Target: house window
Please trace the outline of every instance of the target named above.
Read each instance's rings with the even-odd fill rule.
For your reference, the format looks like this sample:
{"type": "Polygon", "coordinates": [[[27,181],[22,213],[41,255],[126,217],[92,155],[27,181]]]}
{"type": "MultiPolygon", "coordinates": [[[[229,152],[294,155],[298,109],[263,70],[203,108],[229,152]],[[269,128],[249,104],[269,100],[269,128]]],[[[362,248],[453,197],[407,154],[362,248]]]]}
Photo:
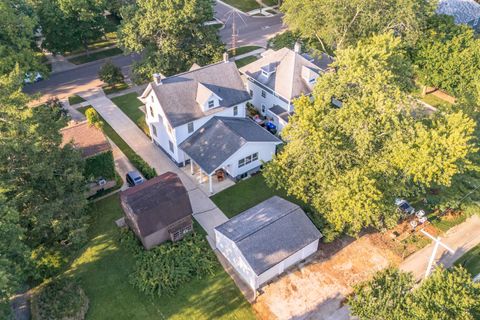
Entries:
{"type": "Polygon", "coordinates": [[[268,73],[266,71],[262,70],[262,74],[264,77],[268,77],[268,73]]]}
{"type": "Polygon", "coordinates": [[[239,168],[244,166],[245,164],[245,159],[240,159],[238,162],[238,166],[239,168]]]}
{"type": "Polygon", "coordinates": [[[252,162],[252,156],[250,155],[245,158],[245,163],[246,165],[252,162]]]}
{"type": "Polygon", "coordinates": [[[169,148],[172,153],[174,152],[174,146],[172,142],[173,141],[169,141],[169,148]]]}
{"type": "Polygon", "coordinates": [[[154,107],[150,106],[150,112],[152,119],[154,117],[154,113],[153,108],[154,107]]]}
{"type": "Polygon", "coordinates": [[[152,94],[151,97],[151,101],[154,102],[154,98],[152,94]]]}
{"type": "Polygon", "coordinates": [[[213,108],[214,106],[215,101],[214,100],[210,100],[209,102],[208,100],[208,108],[213,108]]]}
{"type": "Polygon", "coordinates": [[[309,83],[312,84],[313,84],[317,81],[315,80],[317,79],[314,78],[310,79],[309,83]]]}
{"type": "Polygon", "coordinates": [[[252,161],[254,161],[258,160],[258,153],[254,153],[252,156],[252,161]]]}
{"type": "Polygon", "coordinates": [[[266,98],[266,91],[262,90],[261,95],[263,98],[266,98]]]}
{"type": "Polygon", "coordinates": [[[238,106],[234,106],[233,111],[233,115],[236,116],[238,115],[238,106]]]}
{"type": "Polygon", "coordinates": [[[193,229],[192,225],[191,225],[184,227],[179,229],[179,230],[174,231],[171,235],[172,242],[175,242],[181,240],[187,234],[193,231],[193,229]]]}
{"type": "Polygon", "coordinates": [[[157,136],[157,132],[156,127],[152,124],[151,126],[153,135],[156,136],[157,136]]]}
{"type": "Polygon", "coordinates": [[[192,133],[194,130],[194,124],[195,123],[191,122],[190,123],[189,122],[187,126],[188,128],[188,133],[192,133]]]}
{"type": "Polygon", "coordinates": [[[265,114],[266,110],[266,107],[263,103],[261,107],[262,113],[263,114],[265,114]]]}
{"type": "Polygon", "coordinates": [[[250,89],[249,92],[249,93],[252,98],[253,94],[253,90],[250,89]]]}

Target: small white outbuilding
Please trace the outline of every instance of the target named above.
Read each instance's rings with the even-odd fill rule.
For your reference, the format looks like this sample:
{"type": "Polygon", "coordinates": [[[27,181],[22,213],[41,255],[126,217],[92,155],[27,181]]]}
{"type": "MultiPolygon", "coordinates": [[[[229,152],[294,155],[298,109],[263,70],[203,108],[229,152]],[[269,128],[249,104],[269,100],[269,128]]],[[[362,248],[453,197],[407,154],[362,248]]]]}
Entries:
{"type": "Polygon", "coordinates": [[[265,283],[283,272],[291,266],[305,259],[317,251],[320,239],[322,235],[299,206],[277,196],[274,196],[236,216],[223,224],[215,228],[216,247],[229,262],[244,281],[255,291],[265,283]]]}

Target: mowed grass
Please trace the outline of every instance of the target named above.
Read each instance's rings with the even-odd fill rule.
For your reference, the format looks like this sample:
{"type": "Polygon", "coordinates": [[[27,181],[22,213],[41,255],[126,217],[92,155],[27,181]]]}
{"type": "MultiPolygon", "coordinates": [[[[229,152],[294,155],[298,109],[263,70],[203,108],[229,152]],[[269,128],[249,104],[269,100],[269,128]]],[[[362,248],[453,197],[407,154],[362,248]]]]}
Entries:
{"type": "Polygon", "coordinates": [[[253,56],[248,56],[241,59],[235,61],[237,68],[240,68],[253,62],[257,60],[257,57],[253,56]]]}
{"type": "Polygon", "coordinates": [[[97,60],[114,56],[122,54],[124,52],[119,48],[116,47],[108,49],[101,51],[95,52],[88,55],[83,55],[75,57],[69,59],[70,62],[75,64],[78,65],[97,60]]]}
{"type": "Polygon", "coordinates": [[[224,2],[239,9],[244,12],[247,12],[252,10],[261,8],[261,6],[254,0],[223,0],[223,2],[224,2]]]}
{"type": "Polygon", "coordinates": [[[94,203],[91,208],[92,221],[89,233],[89,242],[72,264],[67,273],[79,280],[89,299],[90,305],[86,318],[93,320],[116,319],[120,320],[147,319],[172,319],[176,320],[191,319],[225,319],[232,320],[255,319],[251,307],[243,297],[231,279],[219,266],[218,270],[213,276],[185,284],[174,296],[157,298],[151,298],[139,292],[129,284],[128,277],[135,263],[134,257],[125,249],[118,245],[116,238],[119,230],[113,222],[123,215],[117,194],[94,203]]]}
{"type": "Polygon", "coordinates": [[[263,48],[259,46],[242,46],[244,47],[239,47],[235,49],[235,54],[233,54],[233,49],[229,49],[228,52],[231,57],[232,57],[248,53],[258,49],[259,49],[263,48]]]}
{"type": "Polygon", "coordinates": [[[455,262],[456,265],[460,265],[462,266],[469,271],[472,276],[476,276],[476,275],[480,274],[480,245],[477,245],[477,246],[473,248],[469,251],[466,253],[455,262]]]}
{"type": "Polygon", "coordinates": [[[77,95],[73,95],[68,97],[69,104],[72,105],[78,104],[87,101],[81,97],[77,95]]]}
{"type": "Polygon", "coordinates": [[[124,82],[120,83],[118,83],[111,86],[110,85],[106,85],[102,87],[103,90],[106,95],[107,95],[118,92],[124,90],[128,89],[128,84],[127,84],[124,82]]]}
{"type": "Polygon", "coordinates": [[[149,129],[145,119],[145,114],[138,108],[144,104],[137,98],[138,94],[134,92],[122,96],[116,97],[111,99],[113,103],[119,107],[148,137],[150,134],[149,129]]]}

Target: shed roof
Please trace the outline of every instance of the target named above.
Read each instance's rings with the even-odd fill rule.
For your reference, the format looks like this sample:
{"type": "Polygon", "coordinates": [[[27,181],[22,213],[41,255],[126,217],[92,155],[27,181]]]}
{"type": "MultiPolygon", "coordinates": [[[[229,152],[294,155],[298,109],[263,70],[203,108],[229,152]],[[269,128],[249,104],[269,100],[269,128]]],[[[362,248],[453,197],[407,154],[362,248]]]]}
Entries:
{"type": "Polygon", "coordinates": [[[172,224],[192,214],[192,209],[187,191],[176,173],[168,172],[146,181],[142,184],[135,186],[124,191],[120,195],[122,203],[130,208],[135,217],[135,221],[142,237],[147,236],[172,224]]]}
{"type": "Polygon", "coordinates": [[[302,67],[304,66],[309,68],[316,73],[326,72],[329,64],[334,61],[328,55],[324,55],[319,59],[315,60],[307,56],[302,55],[288,48],[283,48],[277,51],[269,50],[264,53],[262,58],[239,69],[241,73],[256,80],[274,91],[286,99],[291,100],[303,94],[310,94],[312,91],[312,84],[307,83],[302,77],[302,67]],[[262,70],[267,71],[274,73],[267,78],[262,74],[262,70]],[[316,61],[319,65],[315,65],[316,61]]]}
{"type": "Polygon", "coordinates": [[[284,121],[287,123],[289,122],[289,118],[293,113],[294,112],[289,112],[285,110],[285,109],[278,105],[274,105],[273,107],[268,110],[270,111],[279,117],[284,121]]]}
{"type": "Polygon", "coordinates": [[[274,196],[251,208],[238,215],[221,225],[216,227],[216,230],[234,242],[245,258],[255,273],[259,275],[271,268],[316,240],[320,239],[322,235],[316,228],[299,206],[277,196],[274,196]]]}
{"type": "Polygon", "coordinates": [[[231,156],[248,142],[265,142],[282,143],[279,139],[263,128],[248,118],[213,117],[209,121],[200,128],[188,138],[180,144],[180,148],[187,154],[209,175],[220,166],[231,156]]]}
{"type": "Polygon", "coordinates": [[[78,123],[73,122],[68,126],[60,130],[62,137],[62,146],[68,143],[72,142],[73,146],[81,152],[83,158],[87,158],[111,150],[110,144],[101,130],[91,125],[86,120],[78,123]]]}
{"type": "Polygon", "coordinates": [[[236,105],[249,100],[251,98],[245,88],[235,63],[231,62],[222,62],[202,67],[196,66],[187,72],[162,79],[162,83],[159,86],[151,82],[141,97],[145,97],[152,89],[155,94],[166,116],[172,127],[176,127],[236,105]],[[206,88],[221,99],[219,107],[204,112],[197,102],[197,90],[206,88]]]}

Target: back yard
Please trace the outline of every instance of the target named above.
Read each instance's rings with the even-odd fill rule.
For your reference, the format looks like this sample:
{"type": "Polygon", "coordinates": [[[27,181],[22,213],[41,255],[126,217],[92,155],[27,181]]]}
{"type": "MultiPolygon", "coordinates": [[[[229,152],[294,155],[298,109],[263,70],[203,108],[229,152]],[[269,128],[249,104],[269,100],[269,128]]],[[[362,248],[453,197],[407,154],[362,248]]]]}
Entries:
{"type": "Polygon", "coordinates": [[[214,275],[201,280],[195,280],[182,288],[173,296],[154,299],[149,298],[132,287],[128,280],[128,276],[135,262],[134,257],[117,243],[118,231],[114,221],[122,216],[118,195],[114,195],[91,205],[92,225],[89,234],[89,242],[72,264],[66,273],[80,280],[81,284],[90,300],[90,307],[86,319],[217,319],[255,319],[250,306],[245,300],[229,276],[221,269],[220,264],[214,275]]]}

